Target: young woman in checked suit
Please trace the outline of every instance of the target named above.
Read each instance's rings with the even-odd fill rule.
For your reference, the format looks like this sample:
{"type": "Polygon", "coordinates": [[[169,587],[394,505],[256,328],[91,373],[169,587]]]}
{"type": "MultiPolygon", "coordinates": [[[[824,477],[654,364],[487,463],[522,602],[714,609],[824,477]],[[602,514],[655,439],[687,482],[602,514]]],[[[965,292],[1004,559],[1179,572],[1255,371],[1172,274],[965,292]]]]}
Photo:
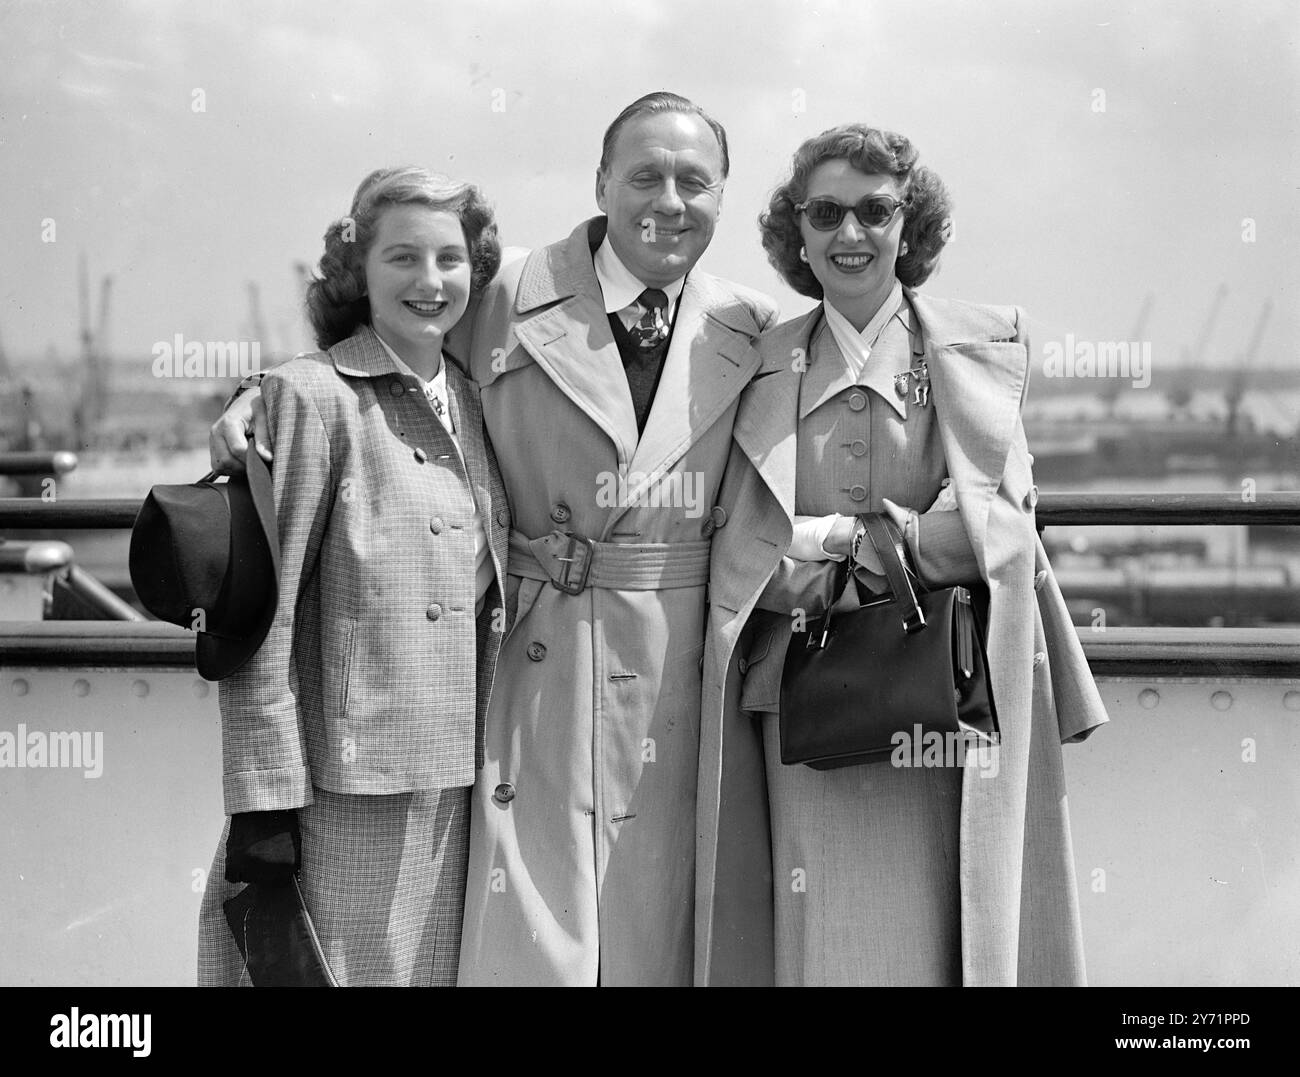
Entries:
{"type": "Polygon", "coordinates": [[[272,473],[281,552],[280,605],[266,642],[249,663],[220,685],[227,831],[215,858],[200,917],[199,984],[234,985],[246,979],[244,965],[224,918],[221,904],[246,884],[289,885],[296,871],[328,964],[341,985],[453,985],[456,981],[467,862],[471,788],[482,752],[484,710],[504,626],[501,609],[509,526],[504,490],[483,428],[477,389],[443,353],[443,338],[499,267],[500,253],[493,216],[475,188],[412,167],[377,171],[360,184],[349,215],[327,231],[320,273],[308,291],[308,308],[321,351],[274,368],[261,383],[275,448],[272,473]]]}

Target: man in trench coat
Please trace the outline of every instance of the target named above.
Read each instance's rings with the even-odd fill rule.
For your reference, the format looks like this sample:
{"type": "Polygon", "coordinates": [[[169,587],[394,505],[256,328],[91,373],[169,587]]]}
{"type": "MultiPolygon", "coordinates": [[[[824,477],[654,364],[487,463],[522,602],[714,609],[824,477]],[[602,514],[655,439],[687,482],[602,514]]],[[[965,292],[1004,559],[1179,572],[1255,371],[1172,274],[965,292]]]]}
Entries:
{"type": "Polygon", "coordinates": [[[475,786],[460,984],[686,985],[692,982],[696,784],[708,552],[711,536],[725,521],[715,509],[739,394],[760,363],[753,342],[777,317],[770,300],[692,268],[713,233],[726,173],[725,135],[686,106],[637,113],[635,104],[613,126],[597,183],[597,202],[608,216],[583,223],[566,239],[507,266],[485,295],[474,324],[470,365],[513,509],[507,605],[513,627],[502,649],[488,715],[486,763],[475,786]],[[684,277],[667,351],[642,431],[610,319],[635,290],[684,277]],[[632,277],[621,300],[595,268],[600,249],[612,249],[632,277]]]}
{"type": "MultiPolygon", "coordinates": [[[[467,985],[688,985],[692,983],[697,769],[709,541],[726,518],[715,508],[739,396],[760,363],[754,342],[778,317],[771,299],[694,269],[714,233],[729,163],[723,127],[686,99],[658,92],[630,104],[607,130],[595,189],[601,216],[579,225],[568,238],[505,266],[481,298],[468,347],[452,338],[451,353],[468,357],[512,508],[506,615],[509,633],[502,646],[487,716],[486,760],[475,787],[459,984],[467,985]],[[633,389],[613,321],[649,316],[637,300],[650,287],[665,292],[667,345],[660,369],[633,389]]],[[[249,405],[214,426],[213,467],[237,467],[249,405]]]]}

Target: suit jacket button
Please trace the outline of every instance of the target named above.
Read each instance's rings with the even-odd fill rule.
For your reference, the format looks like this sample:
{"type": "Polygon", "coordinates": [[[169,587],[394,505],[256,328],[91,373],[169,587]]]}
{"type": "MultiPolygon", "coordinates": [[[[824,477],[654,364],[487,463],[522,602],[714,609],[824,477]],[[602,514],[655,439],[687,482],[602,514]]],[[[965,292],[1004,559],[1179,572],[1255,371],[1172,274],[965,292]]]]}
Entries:
{"type": "Polygon", "coordinates": [[[516,794],[514,786],[510,783],[502,783],[497,785],[493,793],[493,799],[502,804],[508,803],[514,799],[516,794]]]}
{"type": "Polygon", "coordinates": [[[399,397],[405,395],[405,388],[402,382],[399,378],[392,378],[389,383],[389,388],[390,394],[394,397],[399,397]]]}
{"type": "Polygon", "coordinates": [[[1044,585],[1048,574],[1046,570],[1041,570],[1036,573],[1034,581],[1034,588],[1036,591],[1040,591],[1044,585]]]}
{"type": "Polygon", "coordinates": [[[509,511],[503,508],[498,511],[496,515],[496,520],[499,526],[504,527],[508,527],[510,524],[510,516],[509,511]]]}
{"type": "Polygon", "coordinates": [[[867,401],[866,396],[860,392],[853,392],[848,399],[848,405],[852,411],[861,411],[866,407],[867,401]]]}
{"type": "Polygon", "coordinates": [[[534,641],[528,644],[526,651],[527,657],[534,662],[540,662],[546,657],[547,649],[542,643],[534,641]]]}
{"type": "Polygon", "coordinates": [[[849,495],[852,500],[856,502],[861,502],[866,500],[867,494],[866,488],[861,485],[855,485],[849,491],[849,495]]]}
{"type": "Polygon", "coordinates": [[[414,458],[421,464],[428,460],[427,453],[421,448],[417,447],[414,451],[414,458]]]}
{"type": "Polygon", "coordinates": [[[1047,654],[1044,652],[1036,652],[1033,657],[1033,669],[1037,670],[1043,665],[1047,658],[1047,654]]]}
{"type": "Polygon", "coordinates": [[[430,621],[434,621],[438,620],[442,612],[442,608],[438,603],[433,603],[428,606],[426,610],[426,616],[430,621]]]}
{"type": "Polygon", "coordinates": [[[570,507],[566,504],[562,502],[557,502],[551,510],[550,516],[553,521],[558,524],[564,524],[570,520],[572,513],[570,507]]]}
{"type": "Polygon", "coordinates": [[[1038,488],[1034,484],[1025,496],[1023,503],[1024,508],[1028,511],[1035,509],[1038,500],[1038,488]]]}
{"type": "Polygon", "coordinates": [[[435,516],[430,519],[429,525],[431,532],[436,535],[441,533],[444,526],[443,520],[439,516],[435,516]]]}
{"type": "Polygon", "coordinates": [[[857,439],[850,444],[850,452],[855,457],[861,457],[865,455],[869,449],[866,441],[861,439],[857,439]]]}

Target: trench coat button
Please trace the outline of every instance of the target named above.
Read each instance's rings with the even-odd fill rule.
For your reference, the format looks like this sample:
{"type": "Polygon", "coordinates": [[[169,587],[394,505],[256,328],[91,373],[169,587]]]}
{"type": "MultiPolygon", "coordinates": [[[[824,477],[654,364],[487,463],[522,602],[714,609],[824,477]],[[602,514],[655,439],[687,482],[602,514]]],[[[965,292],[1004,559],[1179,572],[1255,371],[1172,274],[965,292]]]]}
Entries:
{"type": "Polygon", "coordinates": [[[566,504],[562,502],[557,502],[552,509],[550,513],[550,518],[556,523],[563,524],[569,521],[572,515],[570,507],[566,504]]]}
{"type": "Polygon", "coordinates": [[[504,527],[508,527],[510,524],[510,515],[507,509],[501,508],[496,515],[496,520],[499,526],[504,527]]]}
{"type": "Polygon", "coordinates": [[[389,386],[390,395],[394,397],[399,397],[405,395],[405,388],[399,378],[390,379],[389,386]]]}
{"type": "Polygon", "coordinates": [[[866,488],[861,485],[855,485],[849,491],[849,495],[852,500],[856,502],[861,502],[866,500],[867,494],[866,488]]]}
{"type": "Polygon", "coordinates": [[[1034,581],[1034,588],[1036,591],[1040,591],[1044,585],[1047,577],[1047,570],[1041,570],[1036,573],[1034,581]]]}
{"type": "Polygon", "coordinates": [[[1047,659],[1047,654],[1044,652],[1036,652],[1033,657],[1033,669],[1036,670],[1040,668],[1047,659]]]}
{"type": "Polygon", "coordinates": [[[716,528],[721,528],[726,525],[728,517],[725,509],[721,506],[714,506],[711,511],[710,516],[716,528]]]}
{"type": "Polygon", "coordinates": [[[704,538],[710,538],[715,531],[717,526],[711,515],[710,517],[706,518],[701,528],[701,533],[704,538]]]}
{"type": "Polygon", "coordinates": [[[527,657],[534,662],[540,662],[546,657],[547,649],[542,643],[534,641],[528,644],[526,651],[527,657]]]}
{"type": "Polygon", "coordinates": [[[516,794],[514,786],[510,783],[501,783],[496,786],[493,793],[493,799],[502,804],[508,803],[514,799],[516,794]]]}
{"type": "Polygon", "coordinates": [[[848,399],[848,405],[852,411],[861,411],[866,407],[867,401],[866,396],[860,392],[853,392],[848,399]]]}
{"type": "Polygon", "coordinates": [[[433,603],[428,606],[426,610],[426,616],[429,621],[437,621],[440,617],[442,613],[442,608],[438,603],[433,603]]]}
{"type": "Polygon", "coordinates": [[[421,464],[428,460],[427,453],[421,448],[417,447],[414,451],[414,458],[421,464]]]}
{"type": "Polygon", "coordinates": [[[738,666],[739,672],[742,676],[746,674],[749,666],[747,659],[742,657],[739,661],[738,666]]]}
{"type": "Polygon", "coordinates": [[[867,453],[868,449],[866,441],[861,439],[857,439],[850,444],[850,453],[855,457],[862,457],[867,453]]]}
{"type": "Polygon", "coordinates": [[[433,516],[430,520],[429,525],[431,532],[436,535],[441,533],[444,526],[443,520],[438,516],[433,516]]]}
{"type": "Polygon", "coordinates": [[[1033,510],[1038,502],[1038,489],[1036,485],[1033,485],[1025,496],[1023,503],[1024,508],[1028,511],[1033,510]]]}

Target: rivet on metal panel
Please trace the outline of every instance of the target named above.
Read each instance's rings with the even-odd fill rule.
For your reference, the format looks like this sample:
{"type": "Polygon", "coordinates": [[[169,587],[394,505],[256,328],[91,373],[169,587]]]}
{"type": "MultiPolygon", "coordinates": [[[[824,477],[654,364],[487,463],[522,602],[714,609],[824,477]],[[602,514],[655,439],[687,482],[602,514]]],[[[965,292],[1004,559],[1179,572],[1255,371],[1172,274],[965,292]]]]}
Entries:
{"type": "Polygon", "coordinates": [[[192,692],[195,697],[200,699],[207,698],[210,692],[210,686],[206,681],[200,680],[196,680],[192,686],[192,692]]]}
{"type": "Polygon", "coordinates": [[[1146,709],[1153,709],[1159,705],[1160,699],[1159,692],[1154,689],[1148,688],[1141,691],[1138,698],[1139,705],[1146,709]]]}
{"type": "Polygon", "coordinates": [[[1286,709],[1294,711],[1300,711],[1300,691],[1292,690],[1285,693],[1283,700],[1283,704],[1286,709]]]}
{"type": "Polygon", "coordinates": [[[1217,710],[1222,711],[1226,711],[1233,705],[1233,698],[1230,692],[1221,690],[1213,693],[1210,699],[1211,705],[1217,710]]]}
{"type": "Polygon", "coordinates": [[[148,682],[142,679],[138,679],[132,682],[131,690],[134,695],[139,698],[144,698],[148,696],[150,689],[148,682]]]}
{"type": "Polygon", "coordinates": [[[72,685],[73,694],[79,697],[84,697],[88,695],[91,687],[89,681],[83,678],[78,678],[72,685]]]}
{"type": "Polygon", "coordinates": [[[19,696],[23,696],[27,695],[30,689],[29,682],[23,678],[15,678],[11,684],[11,690],[14,695],[19,696]]]}

